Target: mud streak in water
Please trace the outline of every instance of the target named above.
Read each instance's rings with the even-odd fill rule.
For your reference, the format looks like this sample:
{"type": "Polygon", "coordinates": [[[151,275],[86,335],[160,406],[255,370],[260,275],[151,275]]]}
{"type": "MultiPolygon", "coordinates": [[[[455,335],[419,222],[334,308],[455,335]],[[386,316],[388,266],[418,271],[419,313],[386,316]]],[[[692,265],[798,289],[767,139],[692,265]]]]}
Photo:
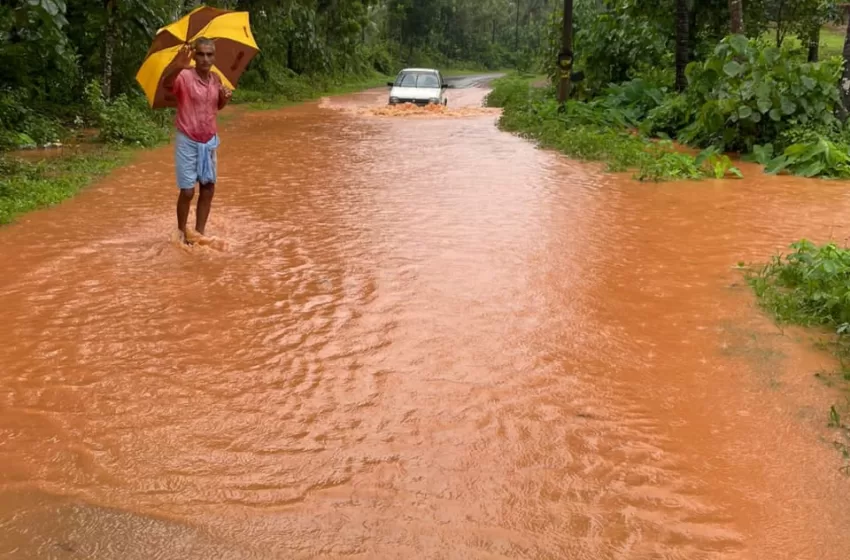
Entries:
{"type": "Polygon", "coordinates": [[[155,150],[59,208],[31,214],[0,232],[0,552],[2,558],[288,558],[845,559],[850,551],[850,493],[836,454],[819,439],[831,393],[811,377],[827,358],[776,332],[754,307],[733,266],[739,260],[762,260],[795,238],[840,235],[850,207],[845,185],[766,177],[749,168],[746,181],[645,185],[549,154],[496,129],[493,111],[479,109],[485,89],[452,89],[449,110],[405,119],[381,108],[386,92],[373,92],[275,112],[254,113],[228,122],[222,135],[220,182],[208,232],[223,242],[184,251],[172,240],[174,189],[170,149],[155,150]]]}

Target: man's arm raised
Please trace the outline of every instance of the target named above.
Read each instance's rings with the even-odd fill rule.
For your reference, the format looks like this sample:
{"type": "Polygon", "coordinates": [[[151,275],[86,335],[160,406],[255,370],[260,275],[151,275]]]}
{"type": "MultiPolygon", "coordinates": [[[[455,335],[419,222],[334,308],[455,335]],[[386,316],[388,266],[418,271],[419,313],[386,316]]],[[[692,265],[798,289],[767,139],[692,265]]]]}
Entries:
{"type": "Polygon", "coordinates": [[[167,91],[173,91],[175,81],[180,72],[191,67],[191,58],[193,50],[189,45],[183,45],[174,60],[169,65],[164,72],[164,78],[163,85],[167,91]]]}

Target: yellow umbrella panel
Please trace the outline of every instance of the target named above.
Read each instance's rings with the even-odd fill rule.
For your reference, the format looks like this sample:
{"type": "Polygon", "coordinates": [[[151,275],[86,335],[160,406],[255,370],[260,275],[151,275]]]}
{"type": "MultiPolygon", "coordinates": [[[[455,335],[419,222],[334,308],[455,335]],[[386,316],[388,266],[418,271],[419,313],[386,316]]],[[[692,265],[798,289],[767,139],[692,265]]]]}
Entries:
{"type": "Polygon", "coordinates": [[[249,16],[247,12],[237,12],[206,7],[202,7],[195,10],[180,20],[159,30],[145,60],[136,77],[153,108],[175,106],[176,100],[163,86],[164,72],[174,59],[183,45],[192,43],[201,36],[214,40],[216,47],[216,62],[212,69],[227,87],[234,89],[242,73],[259,50],[250,29],[249,16]]]}

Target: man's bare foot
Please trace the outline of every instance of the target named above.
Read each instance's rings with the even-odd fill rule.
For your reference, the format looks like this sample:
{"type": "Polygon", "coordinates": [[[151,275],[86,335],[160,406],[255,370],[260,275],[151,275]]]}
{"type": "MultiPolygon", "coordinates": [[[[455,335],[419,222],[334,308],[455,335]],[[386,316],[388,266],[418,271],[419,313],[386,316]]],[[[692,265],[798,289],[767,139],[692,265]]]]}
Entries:
{"type": "Polygon", "coordinates": [[[194,241],[189,238],[186,231],[179,231],[179,238],[182,243],[188,246],[194,245],[194,241]]]}

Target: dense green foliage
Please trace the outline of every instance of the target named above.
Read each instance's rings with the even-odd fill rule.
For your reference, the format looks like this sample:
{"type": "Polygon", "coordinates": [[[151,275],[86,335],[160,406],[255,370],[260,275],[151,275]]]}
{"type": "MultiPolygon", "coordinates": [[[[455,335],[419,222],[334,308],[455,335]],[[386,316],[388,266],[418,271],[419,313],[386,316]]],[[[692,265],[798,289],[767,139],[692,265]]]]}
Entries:
{"type": "Polygon", "coordinates": [[[679,138],[686,143],[705,146],[715,145],[725,149],[751,151],[753,145],[773,141],[783,132],[794,127],[811,126],[829,127],[836,123],[834,112],[839,100],[838,86],[839,65],[835,60],[819,63],[809,63],[800,58],[795,58],[793,52],[763,45],[739,35],[724,39],[704,62],[692,64],[688,69],[689,87],[686,94],[689,108],[693,113],[692,123],[680,131],[679,138]]]}
{"type": "MultiPolygon", "coordinates": [[[[393,73],[405,65],[463,66],[468,68],[529,67],[542,47],[540,32],[558,0],[211,0],[208,5],[248,11],[261,52],[243,77],[234,101],[300,101],[347,83],[376,85],[384,75],[393,73]]],[[[146,109],[134,77],[157,30],[197,6],[194,0],[7,0],[0,7],[0,149],[47,144],[61,139],[72,128],[99,127],[105,140],[147,145],[163,135],[163,120],[146,109]],[[92,85],[98,83],[103,95],[101,102],[89,95],[92,85]]]]}
{"type": "MultiPolygon", "coordinates": [[[[645,141],[655,138],[670,139],[695,148],[714,151],[713,161],[691,162],[683,154],[656,147],[657,163],[637,165],[638,157],[626,158],[639,169],[638,177],[698,177],[708,165],[713,171],[709,176],[736,176],[729,161],[721,161],[721,152],[732,151],[767,165],[770,172],[825,177],[846,177],[846,154],[850,152],[850,135],[842,119],[841,76],[845,61],[836,54],[834,33],[821,28],[842,14],[833,0],[753,0],[744,3],[744,34],[729,35],[730,17],[728,0],[686,2],[687,20],[679,20],[678,0],[575,0],[574,69],[584,76],[572,86],[570,100],[561,108],[554,102],[555,92],[536,94],[535,109],[526,113],[506,110],[502,126],[515,130],[546,128],[553,137],[556,122],[564,130],[591,121],[598,134],[620,136],[625,128],[645,141]],[[829,50],[813,48],[823,36],[829,40],[829,50]],[[537,121],[544,115],[554,121],[544,126],[537,121]]],[[[561,38],[561,14],[556,14],[550,19],[543,69],[553,81],[561,38]]],[[[606,154],[604,149],[597,154],[603,160],[614,156],[613,168],[622,168],[623,157],[606,154]]]]}
{"type": "Polygon", "coordinates": [[[732,165],[728,157],[715,150],[708,150],[696,157],[677,150],[671,141],[654,142],[634,132],[631,125],[662,99],[663,91],[649,90],[641,84],[630,83],[623,86],[611,88],[607,96],[590,102],[568,101],[561,110],[549,90],[542,88],[531,88],[529,79],[511,77],[497,80],[487,100],[488,105],[504,108],[499,124],[503,129],[520,134],[548,148],[556,149],[576,159],[605,162],[611,172],[635,169],[635,178],[642,181],[656,181],[697,179],[708,177],[740,176],[740,171],[732,165]]]}
{"type": "Polygon", "coordinates": [[[825,325],[843,333],[850,332],[850,250],[840,248],[833,244],[818,246],[805,239],[792,245],[793,252],[786,256],[778,256],[751,277],[750,281],[764,306],[774,313],[777,319],[784,322],[806,325],[825,325]]]}

